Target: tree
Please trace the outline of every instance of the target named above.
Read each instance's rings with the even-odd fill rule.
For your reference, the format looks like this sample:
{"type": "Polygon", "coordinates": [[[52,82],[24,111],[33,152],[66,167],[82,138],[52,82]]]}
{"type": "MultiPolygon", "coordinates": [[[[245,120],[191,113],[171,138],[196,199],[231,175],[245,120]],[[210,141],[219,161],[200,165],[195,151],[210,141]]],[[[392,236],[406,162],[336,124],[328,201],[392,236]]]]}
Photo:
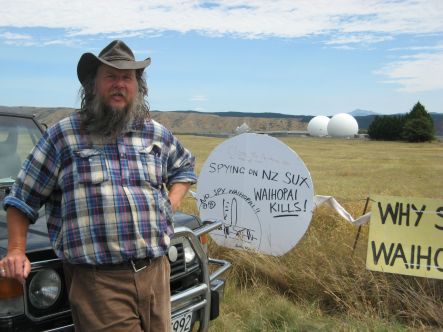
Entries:
{"type": "Polygon", "coordinates": [[[420,142],[431,141],[434,139],[435,131],[433,120],[429,113],[428,113],[423,105],[418,101],[414,106],[412,110],[406,115],[405,120],[402,132],[402,138],[410,142],[420,142]]]}
{"type": "Polygon", "coordinates": [[[371,139],[384,140],[401,140],[402,136],[403,127],[405,122],[405,116],[376,116],[368,128],[368,134],[371,139]]]}
{"type": "Polygon", "coordinates": [[[403,116],[376,116],[368,128],[368,134],[371,139],[382,140],[405,140],[411,142],[420,142],[431,141],[434,139],[435,131],[434,123],[432,118],[423,105],[419,102],[417,102],[409,113],[403,116]]]}
{"type": "Polygon", "coordinates": [[[419,102],[417,102],[412,109],[406,116],[407,119],[411,118],[428,117],[430,118],[430,116],[423,105],[419,102]]]}
{"type": "Polygon", "coordinates": [[[371,139],[382,139],[381,129],[382,123],[382,117],[378,116],[375,116],[374,120],[369,125],[367,133],[371,139]]]}
{"type": "Polygon", "coordinates": [[[407,120],[403,128],[403,133],[402,135],[404,139],[410,142],[421,142],[432,141],[434,138],[434,126],[432,122],[428,119],[424,117],[419,117],[417,118],[412,118],[407,120]]]}

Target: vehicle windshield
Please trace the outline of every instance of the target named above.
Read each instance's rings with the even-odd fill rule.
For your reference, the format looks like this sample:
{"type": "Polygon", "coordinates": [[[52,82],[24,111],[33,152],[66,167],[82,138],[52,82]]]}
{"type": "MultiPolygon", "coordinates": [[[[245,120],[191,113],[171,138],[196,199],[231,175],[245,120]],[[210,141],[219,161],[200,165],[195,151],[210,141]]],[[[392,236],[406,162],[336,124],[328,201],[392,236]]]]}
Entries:
{"type": "Polygon", "coordinates": [[[32,119],[5,115],[0,115],[0,240],[7,237],[5,221],[6,215],[2,204],[4,197],[8,194],[11,187],[15,180],[23,162],[27,157],[32,148],[34,147],[42,135],[40,129],[32,119]]]}
{"type": "Polygon", "coordinates": [[[39,128],[32,119],[16,117],[12,116],[0,115],[0,183],[16,178],[22,163],[26,158],[31,150],[35,145],[42,135],[39,128]]]}

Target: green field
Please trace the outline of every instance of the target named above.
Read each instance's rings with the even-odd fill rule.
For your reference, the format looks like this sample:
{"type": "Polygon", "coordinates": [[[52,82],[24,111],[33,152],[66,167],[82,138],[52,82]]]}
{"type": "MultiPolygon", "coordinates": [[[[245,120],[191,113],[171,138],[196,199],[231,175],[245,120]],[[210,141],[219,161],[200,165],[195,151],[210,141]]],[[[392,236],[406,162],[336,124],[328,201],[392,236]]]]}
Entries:
{"type": "MultiPolygon", "coordinates": [[[[358,229],[340,217],[332,209],[322,206],[316,210],[307,233],[294,249],[282,257],[273,257],[222,248],[211,242],[211,255],[230,260],[233,266],[227,277],[228,283],[220,317],[211,324],[211,331],[375,331],[443,330],[443,280],[438,280],[368,271],[365,267],[368,232],[368,224],[363,226],[354,252],[353,247],[358,229]]],[[[310,171],[316,194],[334,196],[355,218],[362,214],[367,196],[385,195],[443,199],[443,142],[413,144],[408,143],[302,137],[304,138],[280,138],[283,142],[296,151],[310,171]]],[[[198,173],[209,153],[224,139],[183,135],[179,138],[196,155],[198,173]]],[[[190,199],[183,204],[183,211],[197,213],[195,203],[190,199]]]]}

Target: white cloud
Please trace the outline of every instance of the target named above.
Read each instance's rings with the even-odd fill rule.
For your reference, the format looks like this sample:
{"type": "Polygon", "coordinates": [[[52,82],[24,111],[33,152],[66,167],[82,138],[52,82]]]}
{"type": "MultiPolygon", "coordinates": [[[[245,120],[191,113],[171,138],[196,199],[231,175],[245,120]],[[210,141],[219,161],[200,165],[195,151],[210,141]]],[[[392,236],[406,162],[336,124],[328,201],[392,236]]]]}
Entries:
{"type": "Polygon", "coordinates": [[[398,84],[400,85],[399,91],[413,93],[427,91],[443,90],[443,80],[440,78],[443,77],[443,50],[439,49],[441,51],[433,53],[424,53],[407,56],[403,56],[401,60],[392,62],[387,65],[375,73],[389,78],[384,82],[398,84]]]}
{"type": "Polygon", "coordinates": [[[381,36],[370,34],[350,34],[348,35],[344,35],[336,37],[332,37],[326,44],[331,45],[340,45],[361,44],[372,44],[381,42],[394,39],[393,37],[387,35],[381,36]]]}
{"type": "Polygon", "coordinates": [[[439,50],[443,50],[443,44],[438,44],[436,45],[427,45],[415,46],[403,47],[393,48],[389,50],[391,51],[428,51],[439,50]]]}
{"type": "Polygon", "coordinates": [[[32,36],[28,34],[23,34],[7,32],[2,32],[4,33],[0,33],[0,37],[7,40],[28,40],[32,39],[32,36]]]}
{"type": "Polygon", "coordinates": [[[0,39],[3,39],[5,44],[19,46],[34,46],[36,43],[33,39],[31,35],[27,34],[12,33],[12,32],[7,31],[5,32],[0,33],[0,39]]]}
{"type": "Polygon", "coordinates": [[[342,43],[349,33],[352,42],[358,34],[362,36],[377,35],[376,39],[384,40],[383,35],[436,33],[443,32],[443,2],[439,0],[418,1],[414,0],[383,1],[379,0],[301,0],[270,0],[222,0],[216,1],[174,0],[97,0],[93,2],[86,0],[47,0],[43,1],[27,0],[0,0],[0,26],[9,28],[40,27],[64,29],[68,36],[83,35],[110,34],[114,35],[127,34],[132,35],[146,32],[176,31],[184,33],[194,31],[209,35],[231,35],[243,38],[258,38],[272,36],[291,38],[316,35],[324,35],[326,39],[329,34],[342,36],[342,43]]]}
{"type": "MultiPolygon", "coordinates": [[[[93,0],[47,0],[43,1],[27,0],[0,0],[0,38],[4,43],[24,46],[57,44],[78,45],[80,37],[90,36],[94,38],[98,35],[116,38],[141,35],[157,36],[166,31],[185,33],[193,31],[209,36],[227,36],[250,39],[271,37],[290,38],[320,36],[326,45],[342,49],[351,49],[361,46],[370,45],[394,39],[399,35],[416,36],[441,36],[443,32],[443,0],[273,0],[210,0],[206,1],[192,0],[93,0]],[[42,34],[40,29],[49,29],[53,36],[42,34]]],[[[411,92],[442,89],[443,81],[438,79],[443,76],[443,51],[418,45],[414,48],[409,47],[409,52],[421,52],[406,58],[401,58],[386,65],[376,73],[387,77],[387,82],[399,84],[402,91],[411,92]]],[[[195,96],[190,100],[198,102],[206,101],[206,96],[195,96]]]]}
{"type": "Polygon", "coordinates": [[[43,42],[44,46],[57,45],[62,45],[72,47],[79,45],[83,43],[79,40],[77,39],[69,39],[66,38],[62,39],[54,39],[47,41],[45,41],[43,42]]]}

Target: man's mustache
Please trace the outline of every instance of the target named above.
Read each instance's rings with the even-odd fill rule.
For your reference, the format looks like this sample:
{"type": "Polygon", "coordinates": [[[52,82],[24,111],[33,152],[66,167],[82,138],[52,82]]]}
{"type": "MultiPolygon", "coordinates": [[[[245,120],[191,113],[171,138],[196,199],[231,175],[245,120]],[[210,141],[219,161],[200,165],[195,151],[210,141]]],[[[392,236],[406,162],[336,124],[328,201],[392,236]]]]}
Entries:
{"type": "Polygon", "coordinates": [[[115,90],[111,91],[110,95],[113,96],[120,96],[126,98],[126,92],[123,90],[115,90]]]}

